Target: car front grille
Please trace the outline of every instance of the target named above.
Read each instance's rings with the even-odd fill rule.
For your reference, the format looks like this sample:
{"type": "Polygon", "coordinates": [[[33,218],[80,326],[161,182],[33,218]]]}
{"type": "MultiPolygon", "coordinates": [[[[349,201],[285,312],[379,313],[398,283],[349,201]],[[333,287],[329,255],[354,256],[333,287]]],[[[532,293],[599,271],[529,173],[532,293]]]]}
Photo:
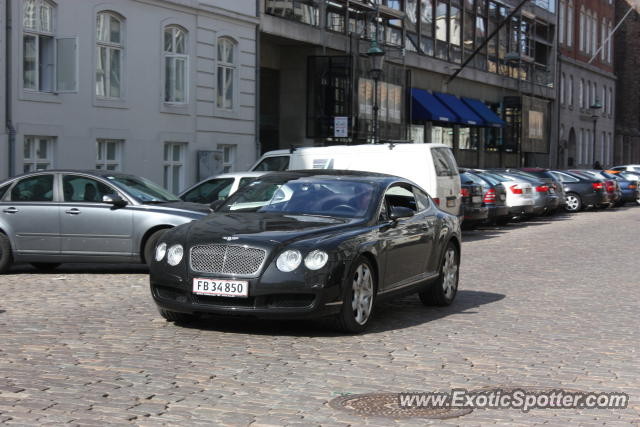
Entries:
{"type": "Polygon", "coordinates": [[[250,276],[258,273],[263,263],[266,256],[266,251],[261,249],[237,245],[213,244],[208,245],[201,245],[191,248],[190,264],[193,271],[207,273],[250,276]]]}

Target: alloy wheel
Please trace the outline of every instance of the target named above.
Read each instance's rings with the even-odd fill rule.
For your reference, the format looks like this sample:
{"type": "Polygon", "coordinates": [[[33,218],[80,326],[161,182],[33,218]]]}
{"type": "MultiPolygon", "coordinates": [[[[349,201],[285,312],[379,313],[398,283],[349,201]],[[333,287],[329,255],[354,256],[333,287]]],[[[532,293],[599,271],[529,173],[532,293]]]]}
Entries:
{"type": "Polygon", "coordinates": [[[458,282],[457,278],[458,274],[458,265],[456,261],[456,251],[452,248],[448,248],[446,253],[442,272],[443,276],[442,285],[444,294],[447,299],[450,299],[456,291],[458,282]]]}
{"type": "Polygon", "coordinates": [[[354,320],[360,325],[363,325],[367,322],[372,310],[374,290],[373,280],[371,272],[369,268],[366,264],[360,264],[353,275],[352,288],[352,307],[354,320]]]}
{"type": "Polygon", "coordinates": [[[568,210],[573,211],[577,210],[579,206],[579,201],[577,197],[573,195],[567,195],[565,201],[566,199],[566,205],[568,210]]]}

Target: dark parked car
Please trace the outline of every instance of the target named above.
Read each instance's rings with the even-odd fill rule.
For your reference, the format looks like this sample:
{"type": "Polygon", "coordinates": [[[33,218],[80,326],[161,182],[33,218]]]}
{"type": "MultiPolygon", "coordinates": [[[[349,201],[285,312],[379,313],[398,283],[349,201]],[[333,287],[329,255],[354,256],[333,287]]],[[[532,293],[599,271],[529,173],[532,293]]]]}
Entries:
{"type": "Polygon", "coordinates": [[[464,228],[477,226],[479,224],[487,221],[489,213],[488,208],[483,202],[484,191],[482,185],[476,183],[464,173],[460,173],[461,184],[461,188],[463,220],[463,226],[464,228]]]}
{"type": "Polygon", "coordinates": [[[481,186],[482,190],[482,205],[487,208],[487,221],[491,223],[496,223],[504,225],[514,216],[510,214],[510,210],[506,203],[506,189],[504,185],[496,179],[492,179],[489,174],[467,169],[460,169],[460,176],[462,185],[474,183],[481,186]]]}
{"type": "Polygon", "coordinates": [[[589,206],[597,206],[608,203],[608,196],[604,186],[604,182],[593,177],[587,176],[580,174],[576,174],[566,171],[559,171],[555,170],[550,172],[559,179],[562,183],[565,194],[565,210],[569,212],[577,212],[589,206]]]}
{"type": "Polygon", "coordinates": [[[159,240],[150,269],[150,285],[153,298],[163,318],[173,321],[187,321],[202,313],[289,318],[332,316],[342,331],[361,332],[368,325],[377,300],[418,291],[423,304],[445,305],[452,304],[457,292],[460,255],[460,228],[458,218],[440,210],[425,192],[410,181],[388,175],[350,171],[309,171],[272,172],[247,185],[221,203],[209,217],[170,230],[159,240]]]}
{"type": "Polygon", "coordinates": [[[608,196],[607,202],[595,207],[604,208],[614,206],[618,203],[622,196],[621,190],[619,185],[615,179],[609,178],[604,176],[600,174],[601,170],[572,170],[568,171],[575,175],[579,175],[599,180],[603,183],[606,192],[608,196]]]}
{"type": "Polygon", "coordinates": [[[75,262],[148,262],[152,256],[156,241],[166,229],[204,217],[209,211],[209,206],[182,202],[177,197],[144,178],[110,171],[89,171],[59,170],[37,172],[16,177],[0,183],[0,273],[4,272],[14,263],[30,263],[40,269],[53,269],[61,263],[75,262]]]}
{"type": "Polygon", "coordinates": [[[638,194],[637,181],[631,179],[627,176],[616,171],[618,173],[612,173],[602,170],[595,171],[592,171],[605,178],[616,181],[620,191],[620,197],[615,206],[622,206],[626,203],[631,202],[635,203],[638,198],[638,194]]]}

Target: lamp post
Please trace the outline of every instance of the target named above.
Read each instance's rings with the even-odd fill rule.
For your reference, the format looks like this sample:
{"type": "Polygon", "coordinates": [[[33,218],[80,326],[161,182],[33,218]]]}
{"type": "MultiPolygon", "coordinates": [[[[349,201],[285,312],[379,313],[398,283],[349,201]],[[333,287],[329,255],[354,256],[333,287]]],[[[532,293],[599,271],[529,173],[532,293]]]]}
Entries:
{"type": "Polygon", "coordinates": [[[378,83],[382,74],[384,61],[385,52],[378,44],[377,37],[378,33],[377,28],[377,22],[376,25],[376,31],[370,47],[366,53],[370,60],[370,74],[374,81],[374,90],[373,121],[374,143],[379,143],[379,131],[378,112],[379,108],[378,91],[378,83]]]}
{"type": "Polygon", "coordinates": [[[600,102],[597,98],[594,103],[589,107],[592,111],[593,127],[593,146],[592,155],[594,168],[597,161],[596,158],[596,153],[597,137],[596,130],[598,117],[597,112],[599,110],[603,107],[600,102]]]}

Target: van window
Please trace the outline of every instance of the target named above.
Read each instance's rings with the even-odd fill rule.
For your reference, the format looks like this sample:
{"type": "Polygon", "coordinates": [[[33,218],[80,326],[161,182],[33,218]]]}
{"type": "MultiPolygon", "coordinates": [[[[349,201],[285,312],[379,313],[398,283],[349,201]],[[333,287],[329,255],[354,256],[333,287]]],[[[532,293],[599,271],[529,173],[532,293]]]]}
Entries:
{"type": "Polygon", "coordinates": [[[252,169],[255,171],[285,171],[289,169],[290,156],[275,156],[271,157],[266,157],[252,169]]]}
{"type": "Polygon", "coordinates": [[[458,174],[457,170],[457,166],[453,157],[451,153],[450,149],[444,148],[432,148],[431,151],[436,172],[437,176],[454,176],[458,174]]]}

